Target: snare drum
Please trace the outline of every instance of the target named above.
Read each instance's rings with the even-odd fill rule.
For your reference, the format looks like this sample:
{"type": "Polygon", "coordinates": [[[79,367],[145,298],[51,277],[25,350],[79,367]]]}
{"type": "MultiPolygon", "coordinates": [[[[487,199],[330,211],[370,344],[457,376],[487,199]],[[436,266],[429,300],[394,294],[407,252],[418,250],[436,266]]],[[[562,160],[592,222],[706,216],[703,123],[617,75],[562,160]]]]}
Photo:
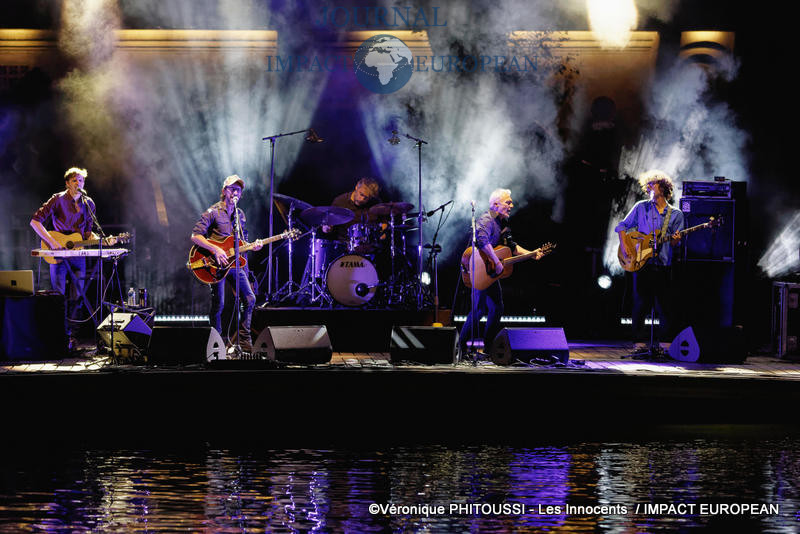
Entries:
{"type": "Polygon", "coordinates": [[[371,261],[361,255],[352,254],[339,257],[329,265],[326,275],[326,285],[332,297],[341,304],[348,306],[360,306],[370,301],[374,296],[379,282],[376,268],[371,261]]]}
{"type": "Polygon", "coordinates": [[[378,249],[380,240],[381,230],[380,225],[373,223],[358,223],[348,227],[348,251],[353,254],[368,254],[373,252],[378,249]]]}

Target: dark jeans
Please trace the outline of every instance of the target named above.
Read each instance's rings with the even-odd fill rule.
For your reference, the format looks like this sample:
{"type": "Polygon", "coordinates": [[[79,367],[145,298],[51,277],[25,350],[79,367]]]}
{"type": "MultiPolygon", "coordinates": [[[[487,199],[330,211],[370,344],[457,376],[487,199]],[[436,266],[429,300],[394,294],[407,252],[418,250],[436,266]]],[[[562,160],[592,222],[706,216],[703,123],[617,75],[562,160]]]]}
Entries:
{"type": "Polygon", "coordinates": [[[81,303],[81,298],[80,296],[83,292],[85,284],[86,262],[85,258],[67,258],[56,264],[50,264],[50,275],[52,288],[65,296],[65,331],[68,336],[73,337],[79,314],[81,303]],[[71,269],[77,279],[77,284],[74,283],[72,277],[69,276],[68,269],[71,269]],[[67,281],[69,281],[69,295],[67,292],[67,281]]]}
{"type": "Polygon", "coordinates": [[[640,270],[634,273],[633,284],[633,305],[632,316],[633,337],[634,341],[650,342],[650,328],[645,328],[644,322],[646,317],[649,317],[653,306],[660,323],[659,327],[655,332],[654,341],[671,341],[672,331],[672,290],[671,267],[649,263],[640,270]]]}
{"type": "Polygon", "coordinates": [[[489,351],[492,342],[501,329],[500,320],[503,314],[503,307],[502,290],[499,281],[485,290],[477,292],[477,304],[475,308],[475,331],[473,336],[472,325],[473,315],[471,310],[461,330],[460,337],[462,348],[466,347],[468,340],[479,336],[480,328],[480,318],[486,315],[487,319],[484,336],[484,350],[489,351]]]}
{"type": "MultiPolygon", "coordinates": [[[[256,300],[256,296],[249,281],[247,269],[239,269],[239,278],[240,300],[244,307],[244,312],[240,320],[239,339],[244,349],[249,349],[251,343],[250,330],[252,315],[256,300]]],[[[222,335],[223,339],[227,339],[228,329],[222,330],[222,315],[225,299],[225,289],[224,284],[229,284],[235,293],[236,280],[235,271],[232,267],[225,278],[221,281],[211,285],[211,301],[210,320],[212,324],[222,335]]],[[[235,314],[239,310],[234,310],[235,314]]]]}

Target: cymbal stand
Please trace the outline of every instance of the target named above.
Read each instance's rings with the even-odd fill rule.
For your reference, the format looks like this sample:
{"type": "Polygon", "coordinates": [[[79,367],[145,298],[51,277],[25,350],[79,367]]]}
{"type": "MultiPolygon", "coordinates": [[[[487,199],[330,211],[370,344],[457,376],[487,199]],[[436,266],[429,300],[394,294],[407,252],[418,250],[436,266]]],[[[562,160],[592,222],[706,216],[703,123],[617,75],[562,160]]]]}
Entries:
{"type": "MultiPolygon", "coordinates": [[[[294,282],[293,269],[293,239],[287,239],[288,255],[288,281],[269,299],[275,302],[279,302],[295,295],[299,290],[299,285],[294,282]]],[[[294,228],[293,223],[293,212],[295,209],[294,202],[290,206],[287,217],[288,227],[290,229],[294,228]]]]}
{"type": "Polygon", "coordinates": [[[310,252],[309,256],[310,262],[310,270],[308,262],[303,278],[302,284],[294,294],[299,295],[306,294],[310,295],[310,302],[315,304],[318,300],[321,306],[325,304],[331,306],[333,302],[332,298],[326,293],[324,288],[320,286],[320,281],[317,276],[320,267],[316,244],[316,226],[311,229],[310,252]]]}

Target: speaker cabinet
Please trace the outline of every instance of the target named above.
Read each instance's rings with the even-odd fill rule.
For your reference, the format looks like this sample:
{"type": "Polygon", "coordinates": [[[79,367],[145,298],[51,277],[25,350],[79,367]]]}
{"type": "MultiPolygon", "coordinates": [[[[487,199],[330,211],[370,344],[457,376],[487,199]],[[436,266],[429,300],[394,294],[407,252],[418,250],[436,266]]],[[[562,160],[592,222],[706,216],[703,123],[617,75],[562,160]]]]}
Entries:
{"type": "Polygon", "coordinates": [[[287,363],[308,364],[320,364],[330,362],[332,355],[332,348],[326,326],[322,325],[315,325],[311,326],[268,326],[264,328],[257,338],[252,350],[253,357],[287,363]]]}
{"type": "Polygon", "coordinates": [[[57,293],[49,293],[26,297],[0,297],[0,360],[54,360],[66,358],[68,353],[68,342],[65,330],[65,301],[63,296],[57,293]]]}
{"type": "Polygon", "coordinates": [[[156,326],[152,332],[149,349],[149,363],[153,365],[182,365],[199,364],[219,360],[227,359],[226,347],[218,331],[212,327],[156,326]]]}
{"type": "Polygon", "coordinates": [[[453,364],[459,362],[459,337],[458,330],[454,327],[410,326],[397,326],[392,329],[390,340],[390,359],[392,363],[406,361],[427,364],[453,364]]]}
{"type": "Polygon", "coordinates": [[[723,218],[720,226],[710,229],[700,229],[685,236],[685,260],[690,261],[710,261],[733,262],[735,258],[735,233],[736,219],[735,204],[733,200],[723,199],[691,198],[685,197],[680,200],[680,209],[684,212],[685,222],[685,229],[707,222],[710,217],[723,218]]]}
{"type": "Polygon", "coordinates": [[[107,347],[112,348],[114,354],[118,357],[130,357],[135,349],[142,351],[146,350],[149,344],[152,330],[137,314],[124,312],[113,313],[113,348],[112,344],[112,315],[110,314],[101,322],[97,329],[98,334],[107,347]]]}
{"type": "Polygon", "coordinates": [[[746,342],[742,327],[721,328],[699,327],[695,330],[692,326],[686,328],[677,335],[670,345],[669,354],[674,360],[690,363],[742,363],[746,358],[746,342]]]}
{"type": "Polygon", "coordinates": [[[533,358],[565,364],[569,362],[569,349],[563,328],[503,328],[496,337],[492,345],[490,356],[493,362],[498,365],[508,365],[517,360],[527,362],[533,358]]]}

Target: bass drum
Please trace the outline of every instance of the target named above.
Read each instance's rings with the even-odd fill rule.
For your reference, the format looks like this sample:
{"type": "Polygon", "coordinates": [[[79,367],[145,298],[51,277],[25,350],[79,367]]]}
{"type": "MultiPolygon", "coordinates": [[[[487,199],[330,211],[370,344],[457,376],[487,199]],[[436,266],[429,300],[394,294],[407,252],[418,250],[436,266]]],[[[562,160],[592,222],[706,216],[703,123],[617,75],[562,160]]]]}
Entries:
{"type": "Polygon", "coordinates": [[[378,283],[378,276],[376,268],[371,261],[360,255],[351,254],[341,256],[332,262],[326,273],[326,282],[327,288],[333,298],[338,302],[346,306],[359,306],[367,303],[374,297],[378,283]]]}

